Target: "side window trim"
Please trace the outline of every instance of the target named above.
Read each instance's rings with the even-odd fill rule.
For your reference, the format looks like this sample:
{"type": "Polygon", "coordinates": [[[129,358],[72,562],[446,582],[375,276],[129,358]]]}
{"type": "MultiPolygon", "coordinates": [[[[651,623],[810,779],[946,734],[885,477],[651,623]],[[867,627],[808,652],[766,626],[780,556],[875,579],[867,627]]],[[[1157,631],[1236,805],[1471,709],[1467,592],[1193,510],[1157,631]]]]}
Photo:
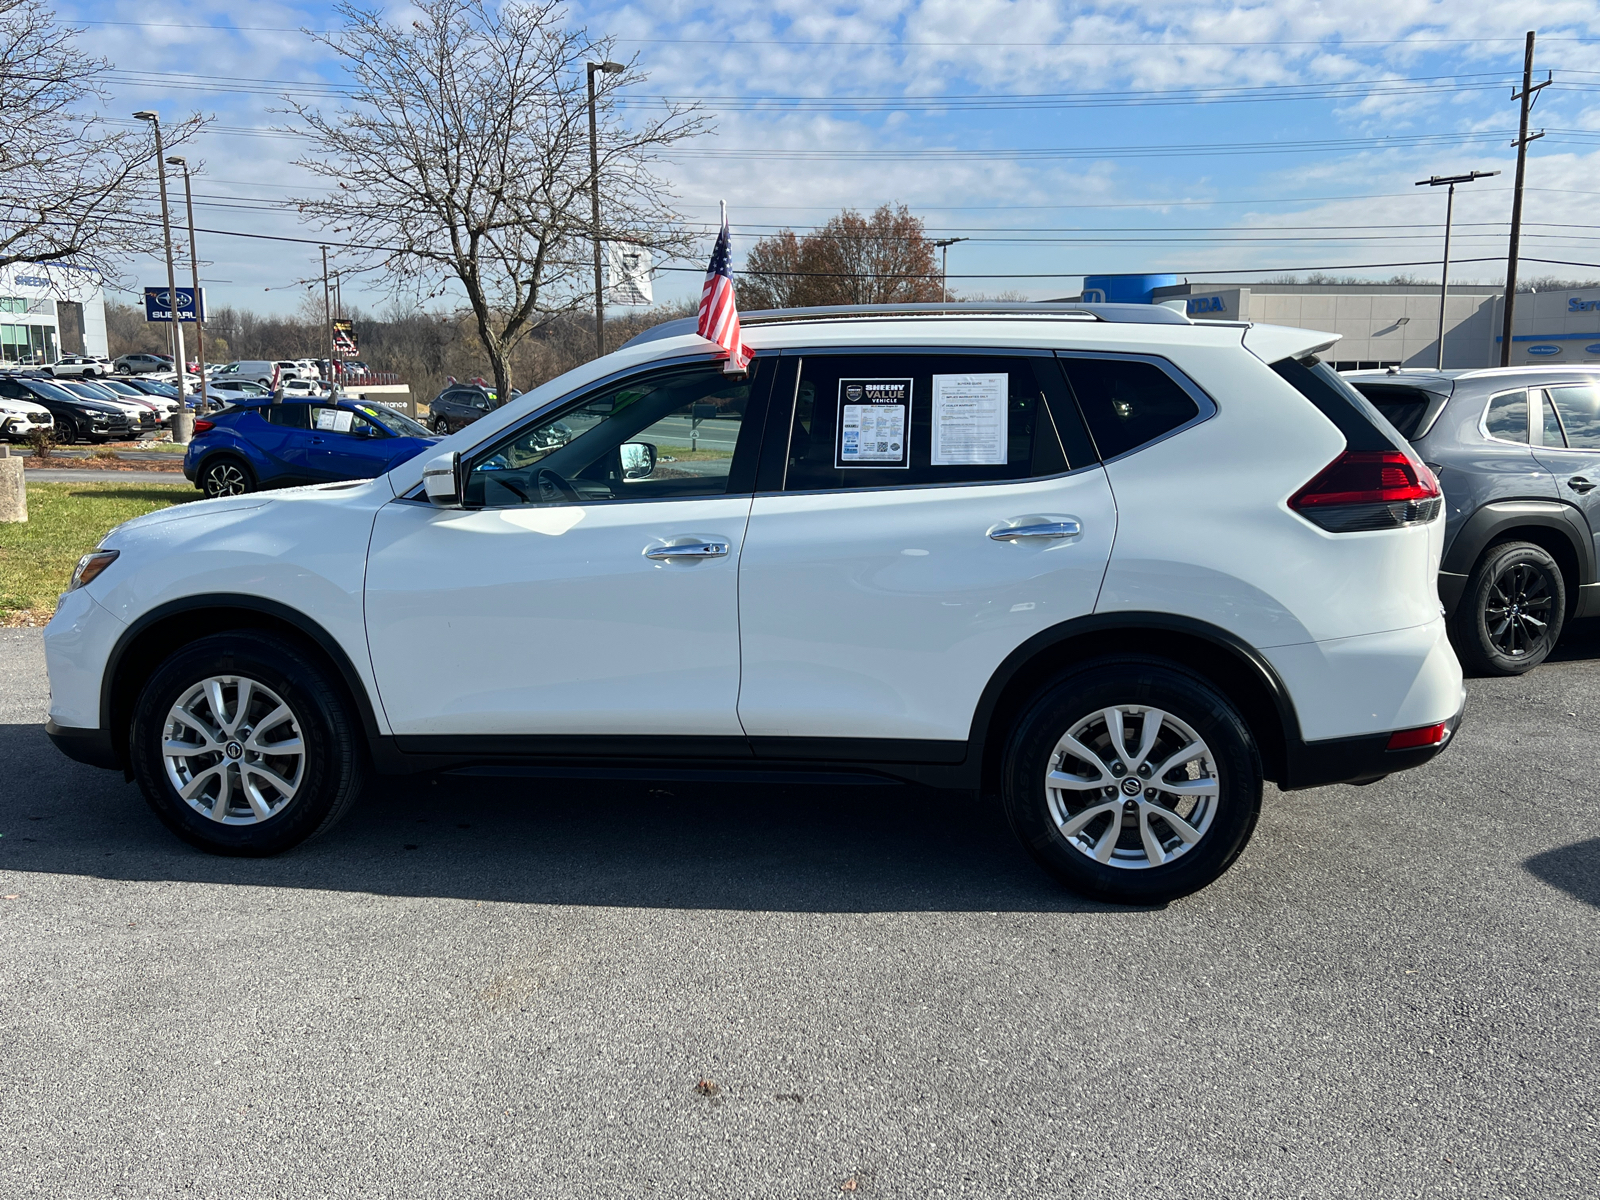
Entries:
{"type": "MultiPolygon", "coordinates": [[[[790,393],[782,400],[776,384],[768,407],[767,436],[763,441],[762,469],[755,488],[758,495],[831,495],[1038,483],[1046,479],[1057,479],[1100,465],[1098,458],[1073,467],[1052,409],[1052,399],[1047,393],[1042,408],[1051,436],[1056,436],[1069,469],[1047,476],[1029,475],[1019,479],[995,480],[935,481],[832,488],[805,489],[804,493],[787,491],[788,472],[796,406],[806,357],[896,355],[1026,358],[1040,360],[1055,359],[1056,351],[1034,347],[877,345],[847,346],[791,347],[781,350],[782,362],[793,364],[792,375],[781,373],[775,376],[790,393]]],[[[1092,447],[1085,427],[1083,434],[1085,442],[1092,447]]],[[[1069,397],[1071,391],[1063,377],[1062,383],[1069,397]]]]}
{"type": "Polygon", "coordinates": [[[1213,418],[1219,409],[1212,397],[1186,376],[1174,363],[1162,356],[1132,352],[1057,350],[1055,356],[1062,367],[1062,373],[1068,392],[1072,396],[1086,435],[1103,465],[1108,465],[1134,455],[1213,418]],[[1194,401],[1198,409],[1196,416],[1162,434],[1111,458],[1105,458],[1093,441],[1092,430],[1082,411],[1082,406],[1062,360],[1083,359],[1105,361],[1140,362],[1154,366],[1165,374],[1194,401]]]}
{"type": "Polygon", "coordinates": [[[1565,418],[1561,415],[1560,406],[1553,401],[1552,389],[1561,385],[1548,385],[1539,389],[1543,403],[1541,407],[1541,427],[1545,405],[1554,417],[1563,437],[1563,444],[1559,446],[1549,446],[1541,444],[1540,449],[1557,449],[1565,451],[1575,451],[1582,453],[1582,448],[1571,446],[1571,438],[1566,429],[1565,418]]]}

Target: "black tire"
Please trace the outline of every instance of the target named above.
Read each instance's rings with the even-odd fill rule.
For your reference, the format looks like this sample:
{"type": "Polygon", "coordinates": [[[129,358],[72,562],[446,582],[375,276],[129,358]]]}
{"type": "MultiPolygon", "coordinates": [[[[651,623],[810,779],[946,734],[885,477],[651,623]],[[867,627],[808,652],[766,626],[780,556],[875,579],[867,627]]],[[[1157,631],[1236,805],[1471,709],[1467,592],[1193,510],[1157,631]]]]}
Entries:
{"type": "Polygon", "coordinates": [[[1125,904],[1159,904],[1199,890],[1222,875],[1245,848],[1260,813],[1264,777],[1255,738],[1237,710],[1209,682],[1166,660],[1130,658],[1086,663],[1045,686],[1017,720],[1006,745],[1002,767],[1002,799],[1012,827],[1035,860],[1065,886],[1091,898],[1125,904]],[[1101,714],[1114,709],[1160,710],[1159,735],[1143,759],[1137,755],[1145,719],[1134,714],[1125,724],[1124,752],[1135,757],[1132,771],[1112,753],[1109,720],[1101,714]],[[1167,760],[1195,735],[1209,751],[1191,766],[1185,761],[1157,777],[1144,773],[1148,764],[1167,760]],[[1113,760],[1092,767],[1061,747],[1064,737],[1087,722],[1085,749],[1113,760]],[[1159,785],[1211,789],[1215,795],[1181,797],[1159,791],[1159,785]],[[1058,768],[1078,786],[1052,789],[1045,781],[1058,768]],[[1163,861],[1151,866],[1147,829],[1163,861]],[[1160,811],[1197,822],[1169,824],[1160,811]],[[1109,787],[1087,788],[1098,777],[1109,787]]]}
{"type": "Polygon", "coordinates": [[[1565,579],[1557,563],[1543,547],[1527,542],[1507,542],[1490,548],[1475,567],[1451,621],[1451,638],[1465,667],[1480,675],[1513,676],[1528,672],[1544,661],[1557,644],[1564,625],[1567,599],[1565,579]]]}
{"type": "Polygon", "coordinates": [[[441,415],[434,418],[433,427],[434,433],[439,436],[448,436],[450,432],[448,421],[441,415]]]}
{"type": "MultiPolygon", "coordinates": [[[[296,644],[272,634],[242,630],[214,634],[176,650],[154,673],[140,695],[130,735],[130,764],[145,798],[162,823],[183,840],[210,853],[233,856],[261,856],[279,853],[331,829],[358,799],[368,770],[357,717],[333,679],[296,644]],[[245,716],[230,730],[217,721],[216,730],[227,738],[228,752],[182,759],[182,766],[170,767],[164,748],[171,712],[180,700],[211,678],[251,681],[257,720],[265,721],[279,700],[292,714],[290,721],[261,727],[263,737],[284,730],[298,735],[302,758],[257,756],[257,764],[284,772],[282,778],[295,787],[287,799],[260,776],[250,775],[250,750],[234,755],[232,749],[254,740],[245,716]],[[225,804],[224,816],[237,823],[222,823],[184,799],[174,781],[174,771],[201,785],[196,803],[225,804]],[[268,801],[282,803],[263,817],[242,793],[240,779],[248,779],[268,801]],[[221,777],[201,778],[218,766],[229,790],[220,795],[221,777]]],[[[224,694],[224,709],[239,702],[238,684],[224,694]]],[[[275,738],[270,744],[289,744],[287,738],[275,738]]],[[[198,710],[210,715],[209,705],[201,703],[198,710]]]]}
{"type": "Polygon", "coordinates": [[[64,445],[73,445],[81,436],[78,426],[72,418],[64,416],[56,416],[54,423],[54,427],[58,443],[64,445]]]}
{"type": "Polygon", "coordinates": [[[206,460],[198,472],[196,485],[209,498],[217,498],[222,496],[246,494],[257,489],[257,482],[249,466],[241,460],[231,455],[217,455],[206,460]]]}

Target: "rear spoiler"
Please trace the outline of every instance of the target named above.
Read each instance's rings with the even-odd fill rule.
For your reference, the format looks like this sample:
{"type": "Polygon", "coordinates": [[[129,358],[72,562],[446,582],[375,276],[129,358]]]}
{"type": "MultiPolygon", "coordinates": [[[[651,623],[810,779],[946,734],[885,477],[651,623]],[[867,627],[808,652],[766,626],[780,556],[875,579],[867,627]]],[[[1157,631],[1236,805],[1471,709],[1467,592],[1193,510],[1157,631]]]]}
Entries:
{"type": "Polygon", "coordinates": [[[1318,354],[1334,345],[1343,335],[1284,326],[1261,324],[1252,324],[1244,331],[1243,346],[1269,365],[1288,358],[1298,359],[1313,354],[1318,354]]]}

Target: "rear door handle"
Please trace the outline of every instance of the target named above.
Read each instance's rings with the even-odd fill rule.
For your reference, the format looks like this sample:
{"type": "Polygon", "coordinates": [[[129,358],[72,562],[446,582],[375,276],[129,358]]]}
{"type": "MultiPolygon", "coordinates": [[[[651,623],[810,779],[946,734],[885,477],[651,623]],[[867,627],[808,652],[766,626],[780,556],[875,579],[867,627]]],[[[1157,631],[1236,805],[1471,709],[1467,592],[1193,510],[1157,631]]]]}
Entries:
{"type": "Polygon", "coordinates": [[[1082,531],[1081,523],[1073,518],[1063,518],[1056,520],[1042,521],[1025,519],[1023,524],[1003,523],[988,530],[988,538],[998,541],[1011,541],[1024,538],[1050,540],[1079,536],[1082,531]]]}
{"type": "Polygon", "coordinates": [[[1581,495],[1593,490],[1597,485],[1593,482],[1582,476],[1575,476],[1567,481],[1570,488],[1581,495]]]}
{"type": "Polygon", "coordinates": [[[726,557],[730,551],[730,545],[726,540],[711,539],[667,545],[648,549],[643,554],[651,560],[664,561],[679,558],[700,559],[726,557]]]}

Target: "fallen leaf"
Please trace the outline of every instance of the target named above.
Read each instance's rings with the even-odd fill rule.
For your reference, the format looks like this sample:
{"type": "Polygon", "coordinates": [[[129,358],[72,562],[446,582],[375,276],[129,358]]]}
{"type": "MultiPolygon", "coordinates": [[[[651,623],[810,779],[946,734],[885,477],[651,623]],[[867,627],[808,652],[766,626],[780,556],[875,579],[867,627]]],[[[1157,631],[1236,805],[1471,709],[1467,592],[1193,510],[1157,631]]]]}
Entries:
{"type": "Polygon", "coordinates": [[[714,1081],[707,1078],[701,1078],[696,1085],[696,1090],[701,1094],[705,1096],[714,1096],[720,1093],[720,1086],[714,1081]]]}
{"type": "Polygon", "coordinates": [[[855,1192],[858,1188],[858,1181],[853,1177],[846,1180],[839,1185],[842,1192],[855,1192]]]}

